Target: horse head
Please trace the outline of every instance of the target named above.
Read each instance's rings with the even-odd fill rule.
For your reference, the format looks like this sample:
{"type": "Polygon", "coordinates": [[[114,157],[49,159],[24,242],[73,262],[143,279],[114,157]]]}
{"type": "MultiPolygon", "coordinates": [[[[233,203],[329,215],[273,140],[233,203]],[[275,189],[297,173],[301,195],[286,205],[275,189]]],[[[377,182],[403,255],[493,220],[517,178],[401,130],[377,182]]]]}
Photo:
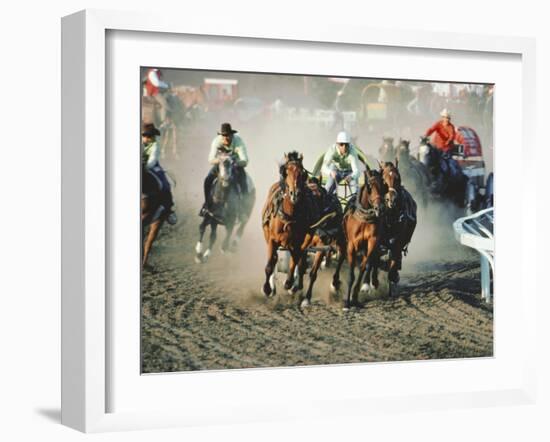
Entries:
{"type": "Polygon", "coordinates": [[[283,174],[285,189],[285,194],[293,205],[298,202],[304,189],[306,180],[306,173],[302,163],[303,155],[295,151],[285,154],[285,163],[282,170],[283,174]]]}
{"type": "Polygon", "coordinates": [[[379,149],[379,155],[381,160],[384,161],[388,161],[392,158],[393,158],[395,153],[395,149],[393,144],[393,140],[395,140],[391,137],[383,137],[383,142],[379,149]]]}
{"type": "Polygon", "coordinates": [[[235,175],[234,170],[235,162],[233,156],[226,152],[221,151],[218,157],[218,180],[222,187],[227,188],[233,183],[235,175]]]}
{"type": "Polygon", "coordinates": [[[360,202],[363,207],[369,207],[373,209],[376,216],[380,216],[384,208],[383,189],[383,184],[381,175],[379,171],[370,169],[367,165],[364,175],[366,192],[362,192],[360,202]]]}
{"type": "Polygon", "coordinates": [[[439,150],[430,144],[428,137],[420,137],[420,144],[418,150],[418,160],[428,168],[428,169],[432,170],[439,165],[439,150]]]}
{"type": "Polygon", "coordinates": [[[398,157],[400,161],[410,161],[410,141],[405,139],[400,139],[398,144],[397,151],[397,159],[398,157]]]}
{"type": "Polygon", "coordinates": [[[401,177],[398,168],[398,161],[396,158],[396,162],[395,166],[392,162],[385,162],[381,169],[382,177],[384,188],[386,192],[384,198],[386,206],[390,209],[397,207],[399,194],[399,191],[401,187],[401,177]]]}

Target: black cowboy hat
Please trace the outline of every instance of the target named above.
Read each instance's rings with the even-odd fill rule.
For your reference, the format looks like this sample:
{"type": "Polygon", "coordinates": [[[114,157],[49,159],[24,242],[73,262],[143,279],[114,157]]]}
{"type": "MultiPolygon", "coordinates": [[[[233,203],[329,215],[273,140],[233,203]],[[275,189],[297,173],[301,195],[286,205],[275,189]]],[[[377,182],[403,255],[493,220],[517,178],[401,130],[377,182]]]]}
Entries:
{"type": "Polygon", "coordinates": [[[237,132],[236,130],[233,130],[230,124],[231,123],[223,123],[222,122],[220,132],[219,130],[218,135],[224,135],[233,134],[237,132]]]}
{"type": "Polygon", "coordinates": [[[160,136],[160,131],[151,123],[144,125],[142,133],[143,136],[160,136]]]}

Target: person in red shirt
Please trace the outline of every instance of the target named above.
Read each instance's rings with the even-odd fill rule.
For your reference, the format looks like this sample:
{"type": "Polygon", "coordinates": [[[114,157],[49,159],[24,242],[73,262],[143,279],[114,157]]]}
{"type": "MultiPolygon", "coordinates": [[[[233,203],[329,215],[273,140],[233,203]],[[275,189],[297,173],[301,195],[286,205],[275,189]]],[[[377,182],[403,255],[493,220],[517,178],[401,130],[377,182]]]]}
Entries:
{"type": "Polygon", "coordinates": [[[451,122],[451,115],[447,109],[443,109],[441,113],[440,112],[441,119],[426,131],[425,137],[433,136],[431,140],[435,147],[436,147],[442,151],[447,153],[451,151],[454,145],[454,141],[456,134],[455,126],[451,122]]]}
{"type": "Polygon", "coordinates": [[[152,68],[147,71],[145,82],[145,95],[154,97],[157,102],[160,106],[160,114],[159,116],[161,124],[166,122],[166,118],[172,110],[169,104],[166,96],[170,88],[169,84],[162,79],[162,72],[157,68],[152,68]]]}

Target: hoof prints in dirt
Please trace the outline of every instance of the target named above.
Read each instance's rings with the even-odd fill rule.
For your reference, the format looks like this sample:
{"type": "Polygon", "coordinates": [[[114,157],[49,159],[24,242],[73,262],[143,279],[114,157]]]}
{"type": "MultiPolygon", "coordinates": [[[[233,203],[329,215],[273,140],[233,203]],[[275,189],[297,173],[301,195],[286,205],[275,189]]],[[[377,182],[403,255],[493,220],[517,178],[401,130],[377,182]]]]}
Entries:
{"type": "MultiPolygon", "coordinates": [[[[145,373],[211,369],[290,366],[324,364],[491,356],[493,352],[493,310],[479,300],[479,266],[475,260],[449,264],[436,268],[427,268],[404,275],[397,298],[369,299],[362,307],[343,314],[340,303],[328,295],[328,284],[317,284],[310,307],[301,310],[299,297],[279,293],[269,300],[259,294],[257,288],[263,274],[227,278],[234,270],[232,261],[223,261],[215,256],[205,267],[193,264],[193,250],[188,245],[189,253],[181,253],[182,247],[173,247],[168,235],[166,248],[160,243],[153,258],[156,271],[142,273],[142,369],[145,373]]],[[[193,240],[177,239],[193,245],[193,240]]]]}

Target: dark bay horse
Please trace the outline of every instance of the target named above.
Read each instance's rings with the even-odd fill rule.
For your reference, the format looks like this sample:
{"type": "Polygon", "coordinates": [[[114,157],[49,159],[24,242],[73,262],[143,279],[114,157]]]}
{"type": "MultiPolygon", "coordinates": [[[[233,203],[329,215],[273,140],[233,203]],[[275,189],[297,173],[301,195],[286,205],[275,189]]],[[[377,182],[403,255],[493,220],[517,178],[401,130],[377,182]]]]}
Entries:
{"type": "Polygon", "coordinates": [[[212,206],[207,208],[202,212],[203,220],[199,226],[199,240],[195,247],[195,261],[202,264],[208,260],[217,237],[217,228],[220,224],[226,227],[226,235],[221,247],[222,253],[229,251],[235,251],[251,214],[255,201],[255,190],[249,178],[248,194],[240,196],[238,191],[235,170],[236,164],[233,156],[226,154],[219,155],[218,174],[212,188],[212,206]],[[203,237],[209,225],[211,230],[208,247],[203,251],[203,237]],[[236,236],[230,245],[234,229],[238,225],[236,236]]]}
{"type": "Polygon", "coordinates": [[[430,173],[431,183],[430,189],[432,193],[443,198],[448,199],[461,208],[465,206],[466,194],[466,186],[469,178],[463,173],[457,161],[452,158],[450,154],[444,153],[434,146],[430,144],[427,137],[421,137],[421,141],[418,152],[419,161],[425,165],[430,173]]]}
{"type": "Polygon", "coordinates": [[[383,220],[384,198],[382,178],[379,172],[368,167],[365,172],[365,183],[361,188],[356,199],[351,201],[346,209],[343,222],[345,236],[347,241],[347,257],[349,268],[348,291],[343,303],[343,310],[347,312],[352,304],[357,305],[359,289],[364,276],[372,274],[372,283],[374,287],[378,286],[377,272],[375,268],[379,243],[383,235],[383,220]],[[355,285],[355,267],[358,259],[361,259],[359,276],[355,285]]]}
{"type": "Polygon", "coordinates": [[[315,253],[309,276],[309,285],[305,296],[300,307],[306,307],[310,305],[312,296],[313,287],[316,280],[318,271],[324,258],[334,251],[339,251],[337,266],[331,282],[331,291],[336,292],[340,286],[340,270],[345,258],[346,248],[346,242],[342,224],[343,216],[340,202],[334,194],[329,194],[319,185],[320,179],[307,184],[312,196],[312,201],[319,205],[320,218],[317,222],[310,226],[303,243],[302,248],[304,253],[312,249],[315,253]]]}
{"type": "MultiPolygon", "coordinates": [[[[399,163],[399,170],[402,183],[418,200],[422,208],[427,207],[428,203],[429,190],[430,186],[430,176],[427,167],[411,155],[410,150],[410,140],[400,139],[397,144],[395,161],[399,163]]],[[[390,163],[393,159],[385,160],[390,163]]]]}
{"type": "Polygon", "coordinates": [[[294,151],[285,155],[285,163],[281,168],[281,182],[273,185],[270,191],[262,212],[262,225],[267,248],[268,261],[265,270],[265,281],[261,292],[266,296],[270,296],[275,290],[274,272],[278,257],[277,251],[281,247],[287,249],[290,253],[290,262],[287,279],[284,284],[284,288],[294,293],[303,288],[303,275],[305,268],[301,263],[303,255],[303,244],[308,230],[307,213],[306,215],[307,205],[305,194],[307,190],[306,185],[307,173],[302,165],[303,156],[294,151]],[[295,269],[299,265],[298,279],[295,284],[295,269]]]}
{"type": "Polygon", "coordinates": [[[383,142],[378,151],[380,161],[391,161],[395,158],[396,154],[396,149],[393,143],[394,139],[391,137],[383,137],[383,142]]]}
{"type": "Polygon", "coordinates": [[[148,260],[152,246],[169,214],[165,206],[160,184],[154,176],[144,167],[142,168],[141,199],[140,207],[141,205],[142,245],[142,268],[149,268],[148,260]]]}
{"type": "Polygon", "coordinates": [[[417,223],[417,219],[416,215],[417,209],[416,203],[412,197],[402,185],[398,165],[397,159],[395,165],[391,162],[386,162],[381,165],[381,170],[385,194],[384,198],[385,202],[385,233],[383,242],[390,252],[390,262],[388,272],[388,277],[390,282],[397,283],[399,279],[399,271],[401,267],[402,255],[405,250],[406,254],[407,247],[411,240],[417,223]]]}

